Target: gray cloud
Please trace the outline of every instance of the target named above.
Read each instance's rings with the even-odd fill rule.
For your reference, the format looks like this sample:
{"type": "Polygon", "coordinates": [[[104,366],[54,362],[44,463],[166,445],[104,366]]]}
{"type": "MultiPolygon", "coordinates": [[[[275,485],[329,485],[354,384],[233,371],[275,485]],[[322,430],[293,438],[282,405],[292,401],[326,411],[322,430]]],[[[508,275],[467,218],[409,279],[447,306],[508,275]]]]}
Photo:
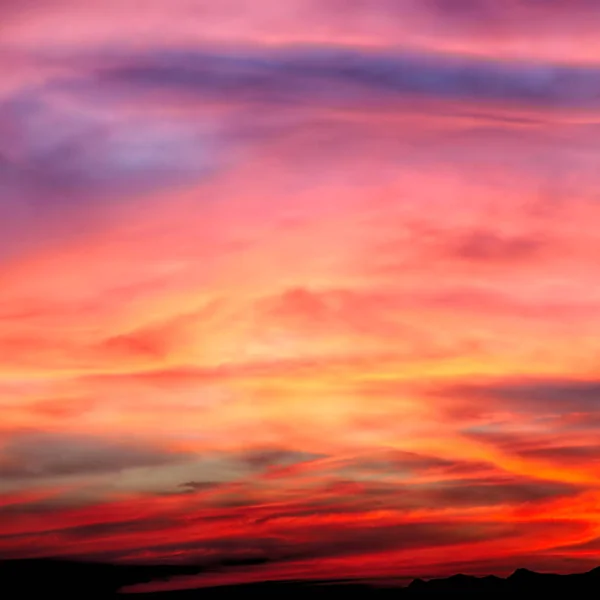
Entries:
{"type": "Polygon", "coordinates": [[[190,480],[179,485],[179,489],[174,492],[166,492],[166,495],[189,494],[199,492],[216,490],[226,485],[221,482],[204,481],[200,481],[190,480]]]}
{"type": "Polygon", "coordinates": [[[349,461],[344,466],[346,467],[369,471],[373,470],[378,471],[393,471],[397,469],[405,469],[420,472],[452,466],[455,462],[435,457],[427,456],[411,452],[399,451],[388,451],[379,453],[373,456],[363,457],[349,461]]]}
{"type": "Polygon", "coordinates": [[[537,502],[552,498],[576,495],[581,491],[578,487],[554,482],[507,476],[479,476],[475,478],[469,478],[437,481],[429,484],[400,485],[368,484],[356,491],[357,496],[368,500],[368,505],[377,500],[382,506],[399,509],[439,508],[440,506],[457,508],[468,507],[488,507],[500,505],[516,505],[532,502],[537,502]]]}
{"type": "Polygon", "coordinates": [[[433,456],[429,456],[411,452],[398,451],[394,450],[374,453],[369,455],[341,461],[333,464],[330,469],[338,475],[351,478],[355,476],[370,476],[374,474],[388,476],[405,476],[409,474],[435,473],[442,474],[480,474],[493,468],[492,464],[480,462],[448,460],[433,456]]]}
{"type": "MultiPolygon", "coordinates": [[[[12,131],[10,156],[0,163],[0,177],[5,181],[10,178],[13,190],[32,193],[31,201],[40,200],[49,193],[73,193],[90,195],[107,191],[134,193],[208,174],[215,168],[215,155],[218,150],[215,136],[197,124],[157,118],[140,117],[116,119],[91,110],[89,106],[81,105],[75,109],[61,106],[50,98],[43,88],[27,92],[6,101],[0,107],[4,119],[10,120],[12,131]],[[33,193],[42,189],[46,192],[38,197],[33,193]]],[[[52,202],[57,203],[57,198],[52,196],[52,202]]],[[[0,140],[7,144],[9,140],[0,140]]]]}
{"type": "Polygon", "coordinates": [[[68,239],[92,228],[96,230],[110,225],[122,216],[120,212],[124,200],[131,202],[147,193],[200,182],[214,175],[222,167],[224,138],[209,125],[197,119],[193,121],[159,116],[121,115],[118,109],[109,114],[98,110],[101,101],[87,103],[76,100],[69,106],[62,106],[43,88],[22,91],[19,95],[4,101],[0,97],[0,131],[7,130],[0,137],[0,260],[37,247],[53,239],[68,239]]]}
{"type": "Polygon", "coordinates": [[[37,432],[12,435],[7,439],[0,456],[0,478],[7,480],[103,474],[120,471],[130,468],[159,466],[190,459],[188,455],[180,454],[173,454],[139,444],[88,436],[67,435],[37,432]]]}
{"type": "Polygon", "coordinates": [[[512,380],[492,382],[488,384],[458,385],[448,386],[437,391],[443,395],[467,399],[477,399],[483,402],[487,401],[505,406],[510,406],[513,410],[540,413],[540,411],[548,413],[594,413],[600,410],[600,382],[594,380],[590,381],[582,381],[566,379],[537,379],[535,380],[512,380]]]}
{"type": "Polygon", "coordinates": [[[462,507],[460,506],[479,507],[503,505],[516,505],[561,497],[576,495],[580,490],[574,486],[552,482],[532,480],[523,480],[508,478],[478,478],[436,483],[435,488],[425,494],[425,503],[431,502],[431,507],[447,506],[462,507]]]}
{"type": "Polygon", "coordinates": [[[306,452],[296,451],[292,451],[284,449],[260,449],[256,450],[250,450],[240,453],[240,460],[253,468],[260,470],[267,469],[270,467],[284,467],[311,461],[322,457],[322,455],[306,452]]]}
{"type": "Polygon", "coordinates": [[[544,108],[597,106],[600,89],[600,70],[592,67],[573,67],[533,63],[502,63],[491,60],[478,60],[422,53],[370,54],[355,51],[316,47],[310,49],[257,53],[224,54],[167,50],[123,60],[122,64],[96,70],[93,80],[74,81],[70,84],[73,91],[95,90],[99,93],[118,94],[126,91],[147,94],[153,91],[173,91],[190,93],[200,98],[273,104],[346,104],[387,101],[407,97],[429,96],[441,99],[456,99],[536,106],[544,108]]]}

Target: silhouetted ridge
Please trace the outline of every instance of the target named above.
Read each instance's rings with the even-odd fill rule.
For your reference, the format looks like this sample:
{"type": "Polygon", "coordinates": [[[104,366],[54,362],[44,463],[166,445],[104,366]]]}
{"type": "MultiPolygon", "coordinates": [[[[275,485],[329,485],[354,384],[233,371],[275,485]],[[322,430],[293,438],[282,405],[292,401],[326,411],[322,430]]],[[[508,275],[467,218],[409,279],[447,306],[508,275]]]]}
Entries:
{"type": "Polygon", "coordinates": [[[132,565],[122,565],[74,561],[58,559],[23,559],[0,561],[0,598],[5,599],[30,597],[39,600],[52,597],[60,599],[75,598],[80,600],[112,598],[120,588],[129,585],[163,579],[177,575],[185,575],[198,573],[200,567],[160,565],[156,566],[132,565]]]}
{"type": "Polygon", "coordinates": [[[288,595],[300,598],[329,600],[333,594],[348,598],[383,600],[424,597],[452,598],[471,597],[487,598],[492,597],[505,598],[509,595],[531,594],[535,596],[558,593],[573,598],[600,598],[600,567],[585,573],[566,575],[539,573],[526,569],[518,569],[505,579],[491,575],[482,577],[457,574],[447,578],[415,579],[406,587],[373,587],[362,581],[291,581],[245,584],[129,596],[117,594],[118,589],[134,584],[167,579],[171,577],[201,573],[203,569],[199,566],[175,566],[120,565],[45,559],[0,561],[0,599],[9,600],[30,597],[40,600],[55,598],[62,600],[106,600],[119,598],[126,600],[219,600],[254,597],[279,599],[288,595]]]}

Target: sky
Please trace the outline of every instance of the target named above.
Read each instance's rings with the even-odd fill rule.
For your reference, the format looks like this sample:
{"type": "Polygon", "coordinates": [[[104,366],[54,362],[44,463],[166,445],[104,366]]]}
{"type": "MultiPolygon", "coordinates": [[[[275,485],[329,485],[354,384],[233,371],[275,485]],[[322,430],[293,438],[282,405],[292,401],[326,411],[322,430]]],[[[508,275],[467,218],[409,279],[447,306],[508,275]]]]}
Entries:
{"type": "Polygon", "coordinates": [[[281,579],[428,577],[462,572],[506,574],[519,567],[566,572],[586,570],[600,563],[600,203],[600,39],[600,4],[591,0],[87,0],[3,0],[0,11],[0,558],[59,557],[126,563],[193,563],[204,567],[202,576],[130,591],[281,579]]]}

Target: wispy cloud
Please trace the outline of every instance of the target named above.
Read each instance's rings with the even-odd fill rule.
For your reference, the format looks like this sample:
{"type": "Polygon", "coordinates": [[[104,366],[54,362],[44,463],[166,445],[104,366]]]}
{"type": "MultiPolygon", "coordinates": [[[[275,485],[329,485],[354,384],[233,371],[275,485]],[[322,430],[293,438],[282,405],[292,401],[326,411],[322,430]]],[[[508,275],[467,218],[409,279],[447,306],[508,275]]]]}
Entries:
{"type": "Polygon", "coordinates": [[[304,49],[253,50],[224,53],[215,53],[170,49],[131,57],[123,56],[121,64],[96,68],[89,76],[62,85],[80,94],[90,88],[97,93],[117,96],[128,93],[139,99],[157,94],[189,94],[207,102],[225,102],[278,105],[362,107],[366,111],[405,99],[428,97],[443,101],[458,100],[475,103],[490,103],[501,108],[567,109],[596,108],[600,73],[594,66],[558,65],[553,63],[496,61],[443,55],[425,52],[370,52],[322,46],[304,49]]]}

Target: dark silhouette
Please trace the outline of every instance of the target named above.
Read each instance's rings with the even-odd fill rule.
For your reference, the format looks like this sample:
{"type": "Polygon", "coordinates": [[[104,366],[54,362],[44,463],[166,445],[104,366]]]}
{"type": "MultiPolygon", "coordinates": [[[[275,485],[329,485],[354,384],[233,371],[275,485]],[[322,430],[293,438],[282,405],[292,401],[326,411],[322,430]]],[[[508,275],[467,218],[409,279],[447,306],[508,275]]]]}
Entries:
{"type": "Polygon", "coordinates": [[[197,566],[160,565],[156,566],[143,565],[131,566],[48,559],[0,560],[0,596],[7,600],[30,597],[40,600],[55,598],[62,600],[88,599],[95,600],[125,599],[138,600],[180,600],[261,597],[277,598],[295,596],[316,599],[341,594],[345,597],[382,600],[427,597],[451,598],[472,597],[508,597],[512,594],[536,595],[553,593],[568,594],[574,598],[597,598],[600,594],[600,567],[585,573],[565,575],[538,573],[525,569],[519,569],[505,579],[496,576],[476,577],[459,574],[443,579],[415,580],[405,587],[377,587],[358,581],[293,581],[244,584],[186,590],[128,595],[119,594],[118,590],[128,585],[200,573],[203,569],[197,566]]]}
{"type": "MultiPolygon", "coordinates": [[[[72,561],[56,559],[24,559],[0,561],[0,597],[7,600],[28,597],[41,600],[52,597],[61,600],[70,598],[101,600],[116,597],[118,590],[124,586],[168,578],[173,576],[199,573],[199,567],[162,565],[158,566],[135,566],[72,561]]],[[[128,597],[119,595],[122,599],[128,597]]]]}

